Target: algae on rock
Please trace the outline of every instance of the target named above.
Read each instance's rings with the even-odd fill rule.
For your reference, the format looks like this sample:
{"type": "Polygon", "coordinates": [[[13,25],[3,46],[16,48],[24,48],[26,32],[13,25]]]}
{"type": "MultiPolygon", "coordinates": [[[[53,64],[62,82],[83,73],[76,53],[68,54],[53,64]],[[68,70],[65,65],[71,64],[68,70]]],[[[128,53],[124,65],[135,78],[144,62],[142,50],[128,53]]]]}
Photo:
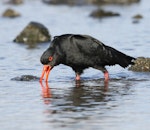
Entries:
{"type": "Polygon", "coordinates": [[[38,43],[49,42],[51,39],[51,35],[49,33],[48,29],[43,25],[39,23],[35,22],[30,22],[25,28],[14,40],[14,42],[21,43],[29,43],[27,44],[32,43],[38,43]]]}

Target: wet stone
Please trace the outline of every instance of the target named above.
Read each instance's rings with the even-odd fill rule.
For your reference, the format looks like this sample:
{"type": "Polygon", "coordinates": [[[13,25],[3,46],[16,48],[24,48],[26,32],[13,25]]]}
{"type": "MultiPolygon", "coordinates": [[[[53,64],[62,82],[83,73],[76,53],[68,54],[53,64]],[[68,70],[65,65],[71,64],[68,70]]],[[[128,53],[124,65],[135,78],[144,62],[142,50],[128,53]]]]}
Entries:
{"type": "Polygon", "coordinates": [[[14,42],[21,43],[29,43],[27,44],[38,43],[49,42],[51,39],[51,35],[50,35],[48,30],[43,24],[36,22],[30,22],[19,35],[15,38],[14,42]]]}
{"type": "Polygon", "coordinates": [[[10,80],[19,81],[35,81],[39,80],[39,77],[34,76],[30,75],[23,75],[19,77],[15,77],[10,80]]]}
{"type": "Polygon", "coordinates": [[[130,67],[129,66],[129,70],[130,70],[138,72],[150,72],[150,58],[138,57],[134,62],[135,64],[130,67]]]}
{"type": "Polygon", "coordinates": [[[120,16],[120,14],[119,13],[115,13],[110,11],[105,11],[101,9],[99,9],[94,11],[93,11],[90,16],[92,17],[99,18],[109,17],[120,16]]]}
{"type": "Polygon", "coordinates": [[[20,15],[20,13],[12,9],[8,9],[5,11],[4,12],[2,15],[4,17],[8,17],[13,18],[21,16],[20,15]]]}

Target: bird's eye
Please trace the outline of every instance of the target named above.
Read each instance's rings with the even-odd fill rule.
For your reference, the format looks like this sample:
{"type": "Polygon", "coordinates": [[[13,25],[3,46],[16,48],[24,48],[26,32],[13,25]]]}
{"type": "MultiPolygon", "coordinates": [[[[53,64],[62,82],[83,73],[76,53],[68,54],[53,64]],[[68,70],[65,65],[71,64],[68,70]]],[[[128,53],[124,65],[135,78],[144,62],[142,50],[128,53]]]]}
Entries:
{"type": "Polygon", "coordinates": [[[51,55],[49,58],[49,61],[52,61],[53,59],[53,57],[51,55]]]}

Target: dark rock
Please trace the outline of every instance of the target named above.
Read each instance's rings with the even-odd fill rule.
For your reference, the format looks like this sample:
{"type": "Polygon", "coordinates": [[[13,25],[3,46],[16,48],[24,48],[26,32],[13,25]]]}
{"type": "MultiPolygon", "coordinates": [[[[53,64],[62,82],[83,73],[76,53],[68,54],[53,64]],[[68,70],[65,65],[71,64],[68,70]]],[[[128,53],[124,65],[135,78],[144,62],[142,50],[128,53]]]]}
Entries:
{"type": "Polygon", "coordinates": [[[130,67],[129,66],[129,70],[130,70],[138,72],[150,72],[150,58],[138,57],[134,62],[135,64],[130,67]]]}
{"type": "Polygon", "coordinates": [[[43,25],[39,23],[35,22],[30,22],[20,34],[15,38],[14,42],[21,43],[28,43],[28,44],[32,43],[36,43],[49,42],[51,39],[51,35],[49,33],[48,29],[43,25]]]}
{"type": "Polygon", "coordinates": [[[93,4],[99,5],[106,4],[130,4],[135,3],[141,1],[139,0],[42,0],[44,3],[53,4],[59,5],[60,4],[74,5],[78,5],[93,4]]]}
{"type": "Polygon", "coordinates": [[[23,75],[19,77],[15,77],[10,80],[19,81],[35,81],[39,80],[39,77],[34,76],[30,75],[23,75]]]}
{"type": "Polygon", "coordinates": [[[3,17],[7,17],[14,18],[20,16],[20,13],[19,13],[12,9],[8,9],[5,11],[4,12],[2,15],[3,17]]]}
{"type": "Polygon", "coordinates": [[[89,15],[96,18],[101,18],[108,17],[121,16],[119,15],[121,14],[108,11],[105,11],[101,9],[97,9],[99,10],[94,11],[89,15]]]}
{"type": "Polygon", "coordinates": [[[10,0],[6,3],[17,5],[24,3],[23,2],[23,0],[10,0]]]}

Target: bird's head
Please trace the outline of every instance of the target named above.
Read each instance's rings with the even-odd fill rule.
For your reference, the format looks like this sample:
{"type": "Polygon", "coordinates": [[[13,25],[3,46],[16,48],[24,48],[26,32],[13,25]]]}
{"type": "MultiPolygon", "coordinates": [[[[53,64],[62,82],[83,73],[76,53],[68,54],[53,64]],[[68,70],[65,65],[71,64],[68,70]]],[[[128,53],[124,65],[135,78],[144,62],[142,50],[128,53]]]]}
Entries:
{"type": "Polygon", "coordinates": [[[41,82],[43,78],[46,73],[46,81],[48,81],[48,77],[51,69],[56,65],[57,57],[53,48],[48,48],[42,55],[40,59],[41,63],[44,65],[42,75],[40,79],[41,82]]]}
{"type": "Polygon", "coordinates": [[[55,62],[54,56],[55,58],[54,53],[54,52],[53,48],[48,48],[42,55],[40,59],[41,63],[44,65],[48,65],[52,67],[54,66],[54,60],[55,62]]]}

